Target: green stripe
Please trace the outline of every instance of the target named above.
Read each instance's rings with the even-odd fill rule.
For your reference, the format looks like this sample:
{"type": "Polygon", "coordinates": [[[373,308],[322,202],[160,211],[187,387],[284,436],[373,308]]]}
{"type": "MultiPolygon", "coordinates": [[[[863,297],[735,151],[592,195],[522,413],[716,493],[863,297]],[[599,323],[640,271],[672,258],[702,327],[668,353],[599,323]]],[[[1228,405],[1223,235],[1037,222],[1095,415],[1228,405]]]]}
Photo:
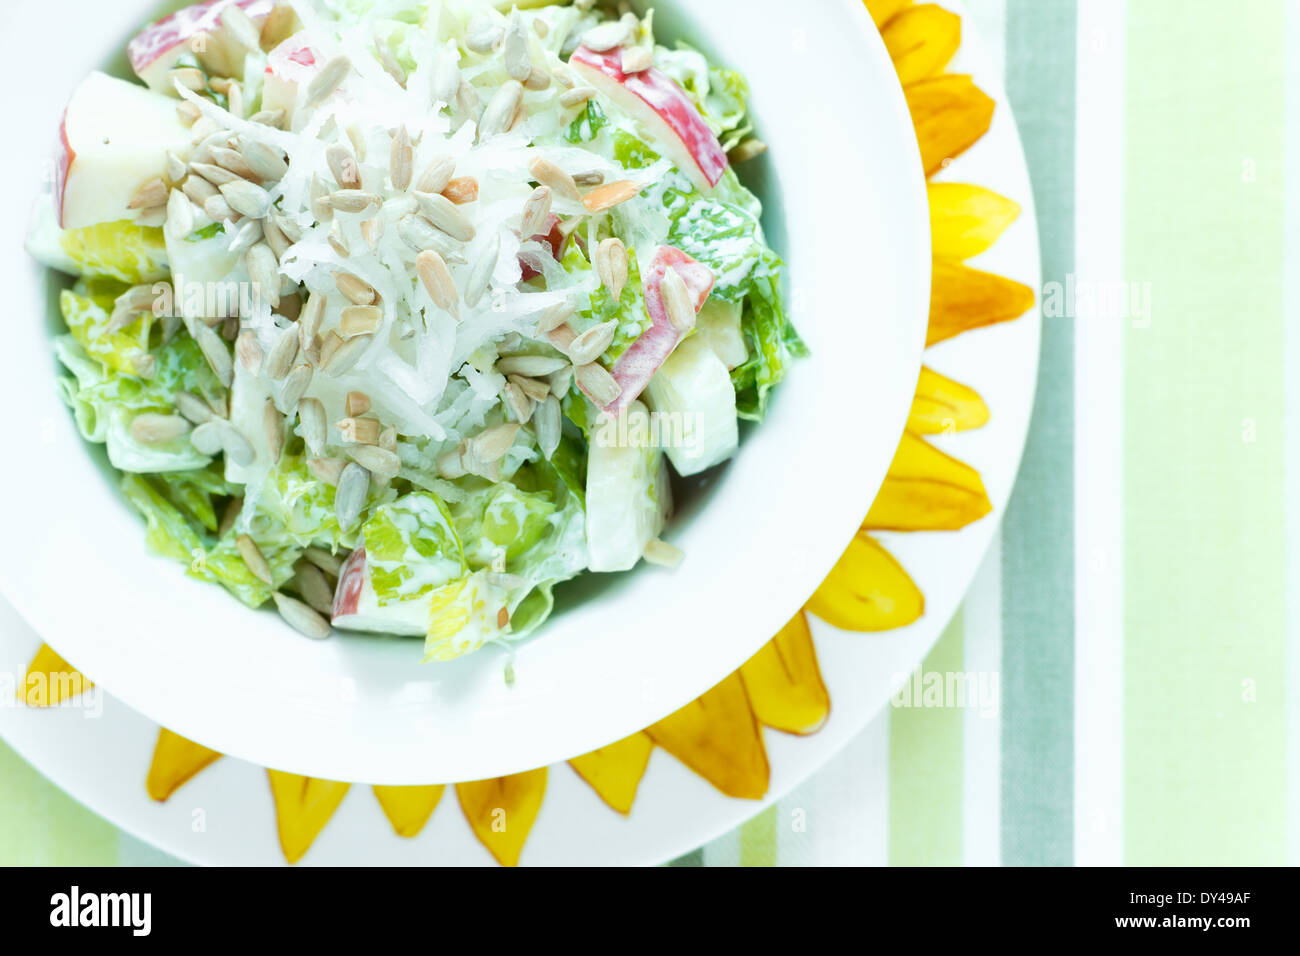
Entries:
{"type": "Polygon", "coordinates": [[[668,865],[674,867],[702,867],[704,864],[704,850],[701,848],[690,852],[669,862],[668,865]]]}
{"type": "Polygon", "coordinates": [[[117,864],[117,831],[113,826],[85,809],[36,772],[5,744],[0,743],[0,851],[0,865],[109,866],[117,864]]]}
{"type": "Polygon", "coordinates": [[[959,675],[963,666],[963,623],[960,611],[921,665],[922,693],[916,693],[916,679],[911,679],[902,701],[907,706],[893,706],[889,713],[889,820],[888,859],[890,865],[959,865],[962,860],[963,709],[955,706],[920,706],[930,702],[923,689],[928,675],[938,675],[942,687],[947,685],[949,674],[959,675]]]}
{"type": "Polygon", "coordinates": [[[753,866],[775,866],[777,861],[777,805],[772,805],[765,810],[742,825],[740,833],[740,865],[748,867],[753,866]]]}
{"type": "Polygon", "coordinates": [[[1283,731],[1284,618],[1283,351],[1283,3],[1234,3],[1229,21],[1221,4],[1145,0],[1128,5],[1124,244],[1128,279],[1151,284],[1151,327],[1128,327],[1125,336],[1125,608],[1124,777],[1125,861],[1130,864],[1280,864],[1284,862],[1285,758],[1283,731]]]}
{"type": "MultiPolygon", "coordinates": [[[[1037,394],[1028,443],[1013,497],[1007,509],[1002,536],[1002,666],[1001,859],[1007,865],[1069,865],[1073,858],[1073,703],[1074,688],[1073,383],[1074,326],[1071,319],[1053,318],[1044,321],[1037,394]]],[[[1074,266],[1074,158],[1076,5],[1073,1],[1008,0],[1006,42],[1007,90],[1024,142],[1037,210],[1043,281],[1064,283],[1074,266]]]]}

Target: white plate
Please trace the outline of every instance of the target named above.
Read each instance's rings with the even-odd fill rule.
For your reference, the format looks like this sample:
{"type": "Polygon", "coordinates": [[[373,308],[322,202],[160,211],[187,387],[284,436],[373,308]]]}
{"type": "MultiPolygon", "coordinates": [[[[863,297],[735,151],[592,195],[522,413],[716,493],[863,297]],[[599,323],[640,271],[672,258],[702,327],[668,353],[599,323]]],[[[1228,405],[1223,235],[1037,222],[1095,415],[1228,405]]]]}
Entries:
{"type": "MultiPolygon", "coordinates": [[[[1040,319],[1036,310],[1015,321],[961,336],[926,352],[926,363],[980,390],[993,412],[986,428],[939,440],[938,444],[979,468],[995,508],[993,515],[957,533],[882,536],[926,594],[927,614],[910,627],[881,635],[845,633],[813,620],[814,640],[833,704],[830,720],[818,734],[803,739],[765,730],[772,771],[771,789],[764,803],[725,798],[663,751],[655,751],[631,815],[625,819],[612,811],[567,766],[552,766],[544,805],[521,859],[531,865],[660,863],[725,833],[804,780],[879,713],[892,689],[891,677],[912,672],[937,639],[966,590],[993,537],[1018,468],[1032,407],[1039,351],[1040,319]]],[[[109,699],[100,720],[87,720],[75,707],[55,712],[0,708],[0,733],[34,765],[76,798],[144,840],[185,859],[208,864],[282,864],[275,835],[272,803],[263,771],[238,761],[220,760],[160,807],[144,797],[143,782],[157,729],[150,722],[109,699]],[[205,811],[206,833],[193,830],[196,809],[205,811]]],[[[1030,186],[1014,121],[996,73],[990,70],[967,18],[962,51],[954,68],[969,73],[998,103],[991,131],[943,177],[986,185],[1022,203],[1023,215],[976,265],[1039,288],[1038,243],[1030,186]]],[[[426,828],[414,841],[395,838],[368,788],[354,787],[302,864],[491,864],[489,854],[474,840],[449,791],[426,828]]],[[[21,672],[39,640],[0,606],[0,672],[21,672]]]]}
{"type": "MultiPolygon", "coordinates": [[[[219,589],[184,577],[180,566],[145,554],[141,523],[82,443],[55,394],[49,342],[51,280],[12,245],[6,251],[9,306],[8,374],[0,379],[0,402],[23,411],[43,440],[25,445],[22,467],[0,469],[0,495],[10,502],[6,548],[0,551],[0,589],[48,642],[120,699],[188,737],[260,764],[331,778],[405,784],[484,777],[551,763],[630,733],[694,698],[735,668],[791,615],[838,557],[886,472],[914,387],[929,297],[928,219],[921,173],[907,111],[882,44],[857,0],[805,5],[798,30],[772,29],[790,21],[783,0],[752,0],[741,18],[731,0],[696,0],[684,36],[704,38],[720,60],[748,73],[762,136],[774,145],[766,161],[769,231],[791,265],[793,318],[813,351],[780,390],[769,421],[749,435],[736,461],[698,492],[670,531],[688,558],[674,573],[644,568],[600,589],[599,596],[556,615],[540,637],[518,646],[513,687],[503,681],[504,653],[491,649],[452,664],[421,667],[413,642],[340,635],[320,644],[304,640],[270,613],[252,614],[219,589]],[[851,420],[855,441],[843,442],[826,436],[851,420]]],[[[7,35],[60,36],[59,69],[52,77],[41,44],[15,44],[3,68],[24,95],[11,104],[10,127],[38,133],[13,140],[4,155],[6,182],[35,186],[69,87],[144,21],[149,4],[26,4],[9,12],[7,35]],[[55,24],[77,21],[73,34],[55,24]]],[[[31,196],[0,198],[10,224],[22,222],[31,196]]],[[[666,2],[656,24],[669,28],[675,21],[666,2]]]]}

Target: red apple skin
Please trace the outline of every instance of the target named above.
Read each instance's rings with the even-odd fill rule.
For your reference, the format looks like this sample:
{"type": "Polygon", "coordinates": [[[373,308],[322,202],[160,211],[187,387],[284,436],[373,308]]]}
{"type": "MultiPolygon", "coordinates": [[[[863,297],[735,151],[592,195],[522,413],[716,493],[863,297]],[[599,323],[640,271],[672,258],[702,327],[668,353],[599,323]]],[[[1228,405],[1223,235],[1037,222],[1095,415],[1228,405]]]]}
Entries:
{"type": "Polygon", "coordinates": [[[364,547],[358,547],[352,553],[341,569],[332,608],[332,619],[357,614],[359,601],[366,579],[366,553],[364,547]]]}
{"type": "Polygon", "coordinates": [[[659,131],[669,145],[673,136],[682,149],[672,151],[682,155],[669,157],[675,160],[690,159],[676,164],[703,190],[715,186],[728,166],[727,157],[716,137],[685,92],[671,77],[653,67],[637,73],[624,73],[622,69],[622,48],[616,48],[599,54],[581,45],[572,54],[569,63],[596,88],[636,114],[636,102],[644,103],[643,117],[657,121],[645,125],[667,127],[659,131]]]}
{"type": "Polygon", "coordinates": [[[221,14],[229,5],[236,4],[255,21],[268,15],[274,4],[274,0],[208,0],[182,9],[149,25],[128,43],[127,54],[133,72],[143,79],[145,71],[158,60],[181,45],[191,44],[202,35],[207,43],[221,24],[221,14]]]}
{"type": "Polygon", "coordinates": [[[671,266],[681,277],[690,293],[697,314],[706,300],[714,284],[714,276],[710,269],[675,247],[660,246],[652,260],[643,283],[645,304],[652,323],[617,359],[609,372],[623,389],[616,400],[603,408],[605,412],[614,415],[638,398],[655,373],[676,347],[683,335],[669,320],[663,302],[661,284],[666,269],[671,266]]]}
{"type": "Polygon", "coordinates": [[[64,228],[63,219],[63,202],[69,171],[76,156],[67,136],[67,109],[65,108],[60,124],[58,142],[56,146],[54,162],[52,194],[55,207],[56,220],[60,228],[64,228]]]}
{"type": "MultiPolygon", "coordinates": [[[[547,221],[548,227],[547,231],[535,235],[530,238],[549,246],[553,257],[556,261],[560,260],[567,237],[559,227],[561,221],[557,215],[551,214],[547,221]]],[[[522,273],[521,281],[526,281],[541,274],[521,254],[518,258],[522,273]]]]}

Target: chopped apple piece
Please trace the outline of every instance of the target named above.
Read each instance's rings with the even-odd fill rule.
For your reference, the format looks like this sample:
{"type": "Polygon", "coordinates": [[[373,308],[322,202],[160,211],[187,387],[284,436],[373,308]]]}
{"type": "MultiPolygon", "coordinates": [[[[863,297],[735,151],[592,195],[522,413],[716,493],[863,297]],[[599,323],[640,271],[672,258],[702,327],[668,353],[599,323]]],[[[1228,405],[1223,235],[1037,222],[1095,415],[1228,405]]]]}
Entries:
{"type": "Polygon", "coordinates": [[[640,559],[647,544],[660,533],[671,507],[671,492],[663,454],[652,441],[651,420],[644,405],[636,402],[615,417],[604,416],[594,425],[589,450],[587,476],[587,538],[590,569],[594,571],[620,571],[632,568],[640,559]]]}
{"type": "Polygon", "coordinates": [[[443,796],[445,785],[421,786],[386,786],[376,785],[371,788],[397,835],[410,838],[416,836],[423,828],[443,796]]]}
{"type": "Polygon", "coordinates": [[[510,867],[517,866],[524,845],[540,811],[546,789],[548,772],[546,766],[538,769],[504,777],[460,783],[454,785],[462,810],[476,837],[501,865],[510,867]]]}
{"type": "Polygon", "coordinates": [[[710,269],[675,247],[662,245],[656,252],[644,277],[644,302],[652,324],[616,360],[610,372],[621,388],[620,395],[603,409],[613,415],[636,400],[685,334],[685,330],[676,328],[666,313],[661,287],[666,268],[672,267],[683,280],[698,315],[713,286],[714,277],[710,269]]]}
{"type": "Polygon", "coordinates": [[[727,158],[716,137],[684,90],[668,75],[653,67],[636,73],[623,73],[623,49],[617,48],[598,53],[580,45],[572,54],[569,63],[590,84],[635,119],[674,164],[691,178],[698,188],[705,191],[716,185],[727,167],[727,158]]]}
{"type": "Polygon", "coordinates": [[[431,609],[431,595],[405,601],[397,601],[381,606],[370,580],[366,565],[366,553],[364,547],[357,547],[341,569],[335,596],[332,615],[332,624],[340,629],[423,637],[428,633],[431,609]]]}
{"type": "Polygon", "coordinates": [[[159,94],[97,71],[78,84],[64,114],[55,160],[54,200],[60,228],[75,229],[102,223],[135,219],[137,211],[128,206],[139,187],[163,173],[167,149],[188,156],[191,136],[175,114],[175,102],[159,94]]]}
{"type": "Polygon", "coordinates": [[[262,105],[264,110],[284,109],[286,116],[286,126],[292,117],[296,105],[299,89],[311,79],[317,71],[320,57],[310,46],[304,33],[300,33],[286,39],[268,54],[263,84],[262,105]]]}
{"type": "Polygon", "coordinates": [[[729,458],[738,446],[738,433],[735,393],[728,370],[706,342],[697,334],[680,343],[653,377],[648,388],[649,404],[661,421],[661,437],[666,427],[671,433],[671,440],[664,441],[665,451],[678,474],[685,476],[694,475],[729,458]]]}
{"type": "Polygon", "coordinates": [[[647,729],[647,733],[655,743],[668,751],[726,795],[750,799],[761,799],[767,790],[770,770],[760,728],[751,708],[743,681],[738,670],[700,697],[647,729]]]}
{"type": "Polygon", "coordinates": [[[149,25],[128,43],[127,52],[132,71],[150,88],[174,96],[174,87],[168,74],[185,56],[192,56],[212,75],[242,78],[246,49],[221,18],[227,8],[237,5],[256,23],[264,20],[275,4],[275,0],[211,0],[184,8],[149,25]]]}
{"type": "Polygon", "coordinates": [[[698,313],[696,334],[704,340],[729,370],[737,367],[747,361],[748,353],[742,329],[742,303],[709,297],[698,313]]]}
{"type": "Polygon", "coordinates": [[[223,755],[219,752],[189,740],[161,727],[146,781],[146,791],[153,800],[161,802],[166,800],[181,786],[223,755]]]}

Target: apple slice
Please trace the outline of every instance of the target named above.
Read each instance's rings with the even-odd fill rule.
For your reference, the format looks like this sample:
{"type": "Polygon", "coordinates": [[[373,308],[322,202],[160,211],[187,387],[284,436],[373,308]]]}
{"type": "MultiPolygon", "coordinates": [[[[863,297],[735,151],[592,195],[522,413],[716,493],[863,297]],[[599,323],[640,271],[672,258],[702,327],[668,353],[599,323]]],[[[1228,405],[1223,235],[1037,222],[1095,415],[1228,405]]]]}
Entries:
{"type": "Polygon", "coordinates": [[[173,150],[183,157],[189,153],[191,135],[176,116],[175,101],[148,89],[95,71],[78,85],[65,111],[56,148],[54,198],[60,228],[75,229],[106,222],[135,219],[137,212],[127,207],[139,186],[163,174],[166,150],[173,150]]]}
{"type": "Polygon", "coordinates": [[[647,131],[663,153],[703,191],[716,185],[728,165],[727,157],[717,138],[686,93],[671,77],[653,67],[634,73],[624,73],[622,69],[622,48],[616,48],[600,54],[580,45],[572,54],[569,62],[587,82],[635,119],[647,131]]]}
{"type": "Polygon", "coordinates": [[[311,47],[304,32],[293,35],[275,47],[268,55],[263,84],[262,106],[264,110],[284,109],[286,116],[286,127],[292,116],[300,87],[315,75],[321,58],[311,47]]]}
{"type": "Polygon", "coordinates": [[[175,92],[168,73],[185,55],[192,55],[213,75],[242,78],[245,48],[221,18],[227,8],[237,5],[256,23],[265,19],[275,4],[274,0],[211,0],[184,8],[149,25],[128,43],[127,52],[132,71],[151,89],[171,95],[175,92]]]}
{"type": "Polygon", "coordinates": [[[635,401],[616,418],[602,418],[592,430],[587,466],[586,527],[590,571],[621,571],[630,569],[640,560],[647,544],[661,532],[671,511],[671,490],[664,453],[651,441],[651,421],[644,405],[635,401]]]}
{"type": "Polygon", "coordinates": [[[683,332],[677,329],[668,318],[663,302],[661,284],[666,269],[671,266],[682,277],[698,313],[707,299],[714,283],[714,277],[710,269],[675,247],[662,245],[657,251],[644,278],[644,296],[646,308],[652,323],[617,359],[610,371],[622,389],[618,397],[603,410],[614,415],[640,396],[656,372],[663,364],[682,338],[683,332]]]}
{"type": "Polygon", "coordinates": [[[727,367],[703,338],[698,334],[681,342],[653,377],[646,392],[652,409],[672,425],[672,440],[665,443],[665,450],[678,475],[689,476],[705,470],[731,457],[739,444],[735,392],[727,367]]]}
{"type": "MultiPolygon", "coordinates": [[[[530,238],[550,247],[552,259],[560,260],[567,237],[560,227],[560,218],[552,213],[547,220],[547,229],[543,232],[534,235],[530,238]]],[[[526,281],[541,274],[540,270],[536,268],[529,260],[529,256],[521,254],[518,258],[521,269],[521,281],[526,281]]]]}
{"type": "Polygon", "coordinates": [[[426,597],[414,600],[393,602],[381,607],[371,583],[366,564],[366,553],[364,547],[357,547],[341,569],[332,610],[332,624],[340,629],[424,637],[429,627],[430,599],[426,597]]]}

